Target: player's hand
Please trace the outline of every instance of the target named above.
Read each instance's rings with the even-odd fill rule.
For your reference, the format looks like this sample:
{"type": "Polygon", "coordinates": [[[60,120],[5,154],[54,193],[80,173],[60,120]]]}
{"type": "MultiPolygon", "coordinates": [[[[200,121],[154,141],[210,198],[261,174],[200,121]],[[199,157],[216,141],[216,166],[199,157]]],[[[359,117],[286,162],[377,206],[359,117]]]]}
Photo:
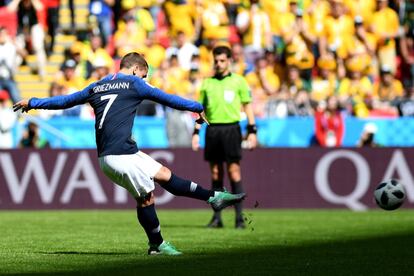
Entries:
{"type": "Polygon", "coordinates": [[[193,151],[198,151],[200,147],[199,140],[199,136],[200,135],[196,134],[192,136],[192,147],[193,151]]]}
{"type": "Polygon", "coordinates": [[[29,100],[25,99],[22,100],[13,105],[13,111],[16,112],[21,109],[22,113],[27,112],[30,110],[29,105],[29,100]]]}
{"type": "Polygon", "coordinates": [[[248,145],[248,149],[251,150],[255,149],[257,146],[257,135],[253,133],[252,133],[247,136],[248,145]]]}
{"type": "Polygon", "coordinates": [[[209,124],[209,123],[205,115],[204,111],[200,113],[198,113],[199,117],[196,121],[196,123],[201,124],[205,122],[208,126],[209,124]]]}

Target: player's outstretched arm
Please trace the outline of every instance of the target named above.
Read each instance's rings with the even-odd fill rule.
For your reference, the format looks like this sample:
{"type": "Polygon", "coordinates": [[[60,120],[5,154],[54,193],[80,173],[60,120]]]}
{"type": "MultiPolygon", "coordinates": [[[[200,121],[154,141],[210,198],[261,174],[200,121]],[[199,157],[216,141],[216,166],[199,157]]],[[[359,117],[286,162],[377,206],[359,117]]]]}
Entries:
{"type": "Polygon", "coordinates": [[[180,110],[187,111],[191,111],[199,114],[203,112],[204,109],[202,105],[198,102],[186,99],[176,95],[169,94],[149,84],[140,78],[136,78],[134,85],[139,94],[143,97],[142,98],[148,99],[169,107],[180,110]]]}
{"type": "Polygon", "coordinates": [[[48,109],[52,110],[57,109],[64,109],[72,107],[76,105],[82,104],[86,102],[89,96],[89,89],[87,88],[83,90],[69,95],[56,96],[48,98],[35,98],[25,99],[20,101],[13,105],[13,109],[15,112],[22,109],[22,112],[26,112],[32,109],[48,109]]]}

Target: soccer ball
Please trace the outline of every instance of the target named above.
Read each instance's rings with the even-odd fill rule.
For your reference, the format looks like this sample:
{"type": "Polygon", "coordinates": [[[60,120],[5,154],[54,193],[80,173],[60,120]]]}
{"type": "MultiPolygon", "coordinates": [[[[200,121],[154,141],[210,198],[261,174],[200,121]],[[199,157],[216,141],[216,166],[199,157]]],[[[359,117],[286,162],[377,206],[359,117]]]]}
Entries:
{"type": "Polygon", "coordinates": [[[385,181],[379,184],[376,188],[374,192],[375,201],[379,207],[385,210],[394,210],[400,207],[403,203],[406,196],[405,190],[402,184],[398,181],[394,179],[390,179],[392,180],[385,181]]]}

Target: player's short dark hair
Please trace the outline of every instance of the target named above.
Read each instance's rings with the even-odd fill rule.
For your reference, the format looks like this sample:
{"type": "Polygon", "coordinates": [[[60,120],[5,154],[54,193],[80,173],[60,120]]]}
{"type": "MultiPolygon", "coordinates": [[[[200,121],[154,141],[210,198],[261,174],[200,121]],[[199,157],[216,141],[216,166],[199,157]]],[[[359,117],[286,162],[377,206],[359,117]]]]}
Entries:
{"type": "Polygon", "coordinates": [[[121,59],[120,65],[120,69],[121,69],[125,68],[128,69],[136,65],[140,66],[138,67],[148,69],[148,64],[144,57],[140,54],[135,52],[132,52],[127,54],[121,59]]]}
{"type": "Polygon", "coordinates": [[[213,49],[213,56],[215,56],[219,55],[224,54],[229,58],[233,57],[232,56],[232,52],[230,48],[226,46],[218,46],[213,49]]]}

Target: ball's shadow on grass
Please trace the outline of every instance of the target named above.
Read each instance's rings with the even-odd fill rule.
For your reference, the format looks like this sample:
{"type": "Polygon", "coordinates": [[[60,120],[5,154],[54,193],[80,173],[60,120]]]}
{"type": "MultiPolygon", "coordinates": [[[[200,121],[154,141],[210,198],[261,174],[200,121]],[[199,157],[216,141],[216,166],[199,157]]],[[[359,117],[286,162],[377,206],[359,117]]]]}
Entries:
{"type": "MultiPolygon", "coordinates": [[[[145,256],[136,253],[120,252],[78,252],[74,254],[109,255],[97,257],[95,264],[92,259],[89,266],[75,267],[70,271],[62,273],[51,272],[47,275],[79,275],[83,274],[94,275],[134,275],[145,272],[139,275],[167,275],[172,273],[176,275],[202,274],[217,275],[347,275],[414,275],[414,233],[407,233],[388,236],[346,241],[345,240],[297,246],[297,245],[284,244],[253,247],[249,244],[244,248],[225,249],[214,252],[197,248],[195,252],[185,252],[185,255],[176,257],[160,256],[145,256]],[[122,254],[119,258],[113,258],[113,256],[122,254]]],[[[63,254],[73,254],[69,251],[63,254]]],[[[44,276],[48,273],[40,273],[44,276]]],[[[62,254],[58,252],[52,254],[62,254]]]]}

